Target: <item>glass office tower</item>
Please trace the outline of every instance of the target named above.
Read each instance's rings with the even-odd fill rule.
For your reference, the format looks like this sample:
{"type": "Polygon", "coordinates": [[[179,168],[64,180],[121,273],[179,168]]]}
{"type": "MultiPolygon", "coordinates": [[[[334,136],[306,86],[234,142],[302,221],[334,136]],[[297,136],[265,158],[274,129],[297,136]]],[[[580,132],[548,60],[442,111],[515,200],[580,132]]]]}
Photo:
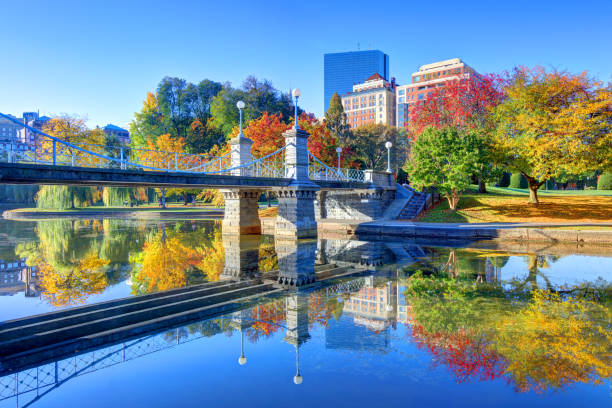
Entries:
{"type": "Polygon", "coordinates": [[[376,73],[382,76],[385,80],[389,81],[389,56],[378,50],[369,50],[367,51],[359,51],[324,54],[324,113],[328,109],[331,98],[336,91],[340,95],[351,92],[353,84],[362,83],[367,78],[376,73]]]}

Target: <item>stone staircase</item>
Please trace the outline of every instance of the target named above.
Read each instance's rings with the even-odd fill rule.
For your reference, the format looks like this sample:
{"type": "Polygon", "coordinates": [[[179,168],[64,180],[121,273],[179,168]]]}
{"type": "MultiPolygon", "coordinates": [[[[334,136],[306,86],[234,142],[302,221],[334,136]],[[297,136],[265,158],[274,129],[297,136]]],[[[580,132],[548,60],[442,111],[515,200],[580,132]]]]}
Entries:
{"type": "Polygon", "coordinates": [[[396,198],[389,206],[385,211],[382,218],[387,220],[400,218],[403,209],[407,206],[411,199],[414,193],[414,191],[399,184],[396,184],[396,198]]]}
{"type": "Polygon", "coordinates": [[[399,219],[414,219],[424,209],[427,198],[427,194],[418,192],[407,185],[396,184],[396,198],[385,211],[382,218],[386,220],[399,219]]]}
{"type": "Polygon", "coordinates": [[[400,214],[399,219],[406,219],[410,220],[415,218],[422,212],[425,207],[427,197],[427,193],[420,193],[415,191],[412,197],[405,207],[402,210],[400,214]]]}

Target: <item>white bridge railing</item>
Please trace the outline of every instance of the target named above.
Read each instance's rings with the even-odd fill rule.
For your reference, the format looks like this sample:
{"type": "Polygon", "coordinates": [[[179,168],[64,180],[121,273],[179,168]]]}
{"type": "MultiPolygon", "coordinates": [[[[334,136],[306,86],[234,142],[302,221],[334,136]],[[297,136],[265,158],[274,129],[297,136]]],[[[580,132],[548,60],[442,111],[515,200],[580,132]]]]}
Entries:
{"type": "MultiPolygon", "coordinates": [[[[248,163],[232,167],[232,151],[220,156],[182,153],[135,148],[129,146],[88,144],[79,142],[71,143],[52,136],[25,124],[10,116],[0,113],[0,117],[10,121],[25,130],[23,139],[12,136],[7,140],[0,140],[0,161],[11,163],[27,163],[62,166],[127,170],[139,170],[190,173],[229,175],[276,178],[285,178],[285,146],[261,158],[254,158],[248,163]]],[[[360,170],[330,167],[308,152],[308,171],[310,179],[319,180],[344,181],[364,181],[364,172],[360,170]]]]}
{"type": "Polygon", "coordinates": [[[356,181],[363,182],[365,178],[365,174],[362,170],[350,168],[333,168],[328,166],[308,151],[308,169],[309,177],[314,180],[345,181],[356,181]]]}

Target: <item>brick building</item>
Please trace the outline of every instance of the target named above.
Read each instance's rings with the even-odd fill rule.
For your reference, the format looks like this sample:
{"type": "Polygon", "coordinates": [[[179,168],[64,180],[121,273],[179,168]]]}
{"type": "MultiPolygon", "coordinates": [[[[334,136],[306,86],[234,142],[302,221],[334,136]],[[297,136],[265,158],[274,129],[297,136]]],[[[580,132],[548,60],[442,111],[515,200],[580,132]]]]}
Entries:
{"type": "Polygon", "coordinates": [[[474,75],[478,75],[475,70],[463,62],[459,58],[455,58],[420,66],[418,71],[413,73],[411,79],[411,83],[406,85],[398,86],[396,92],[396,97],[397,115],[396,122],[398,127],[405,127],[409,119],[410,108],[418,101],[425,99],[430,95],[438,88],[443,88],[448,81],[463,78],[468,78],[474,75]]]}

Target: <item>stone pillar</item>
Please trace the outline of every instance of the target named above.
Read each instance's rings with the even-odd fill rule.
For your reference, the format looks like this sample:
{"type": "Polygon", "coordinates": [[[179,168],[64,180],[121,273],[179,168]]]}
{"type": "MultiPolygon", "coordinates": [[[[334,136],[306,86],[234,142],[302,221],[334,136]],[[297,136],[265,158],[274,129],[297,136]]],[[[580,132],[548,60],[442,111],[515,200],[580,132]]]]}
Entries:
{"type": "Polygon", "coordinates": [[[260,236],[254,236],[234,235],[224,234],[222,240],[225,253],[225,262],[223,271],[221,277],[227,279],[238,280],[254,278],[258,276],[258,271],[260,236]]]}
{"type": "MultiPolygon", "coordinates": [[[[253,160],[251,154],[252,140],[242,136],[238,136],[229,140],[229,144],[231,149],[231,167],[234,168],[249,163],[253,160]]],[[[230,172],[231,175],[240,176],[254,176],[253,168],[249,167],[250,168],[241,168],[235,169],[230,172]]]]}
{"type": "Polygon", "coordinates": [[[368,182],[373,184],[378,187],[393,187],[394,189],[395,181],[393,178],[393,174],[385,171],[373,170],[364,170],[364,182],[368,182]]]}
{"type": "Polygon", "coordinates": [[[246,234],[261,234],[261,224],[258,211],[258,198],[260,194],[260,190],[242,189],[230,189],[226,190],[220,190],[224,196],[225,203],[224,218],[222,224],[222,233],[235,235],[246,234]]]}
{"type": "Polygon", "coordinates": [[[316,278],[314,269],[316,248],[317,242],[314,240],[300,240],[294,237],[283,237],[275,236],[275,247],[278,260],[279,273],[278,278],[279,283],[286,286],[297,287],[315,282],[316,278]]]}
{"type": "Polygon", "coordinates": [[[294,180],[288,186],[277,191],[278,205],[278,214],[275,225],[275,235],[280,235],[299,238],[316,237],[317,231],[315,216],[314,203],[319,186],[312,182],[308,176],[308,162],[307,139],[309,134],[302,130],[291,129],[283,133],[287,147],[285,151],[285,176],[294,180]]]}

